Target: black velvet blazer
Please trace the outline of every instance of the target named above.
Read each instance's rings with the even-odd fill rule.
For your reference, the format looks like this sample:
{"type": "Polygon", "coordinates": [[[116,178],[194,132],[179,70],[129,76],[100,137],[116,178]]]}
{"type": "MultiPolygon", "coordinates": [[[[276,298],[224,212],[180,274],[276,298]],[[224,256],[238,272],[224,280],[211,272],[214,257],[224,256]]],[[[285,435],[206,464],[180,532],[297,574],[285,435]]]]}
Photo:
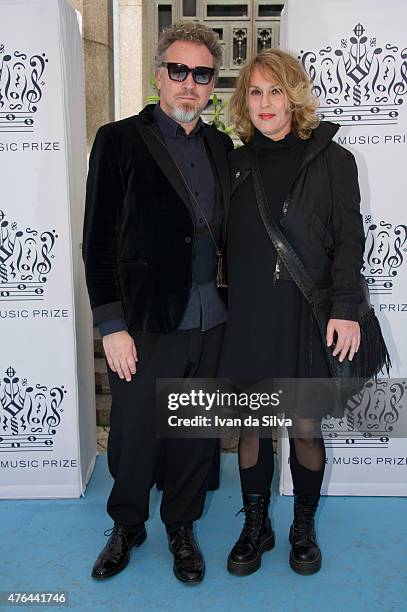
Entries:
{"type": "MultiPolygon", "coordinates": [[[[97,132],[90,156],[87,184],[83,244],[86,280],[95,323],[124,317],[130,330],[166,333],[174,330],[180,322],[186,306],[191,285],[191,265],[194,235],[194,226],[189,197],[181,177],[167,149],[152,112],[154,105],[148,105],[139,115],[102,126],[97,132]]],[[[233,147],[231,138],[207,124],[203,135],[215,172],[215,180],[225,220],[229,204],[230,188],[227,154],[233,147]]]]}

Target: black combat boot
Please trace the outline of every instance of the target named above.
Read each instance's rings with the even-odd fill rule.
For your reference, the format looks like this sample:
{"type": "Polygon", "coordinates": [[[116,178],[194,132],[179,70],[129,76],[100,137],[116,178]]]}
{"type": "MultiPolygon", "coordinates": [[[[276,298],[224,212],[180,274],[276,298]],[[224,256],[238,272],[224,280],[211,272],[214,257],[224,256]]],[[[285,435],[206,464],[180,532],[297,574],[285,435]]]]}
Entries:
{"type": "Polygon", "coordinates": [[[236,575],[243,576],[248,575],[258,570],[261,564],[261,556],[264,551],[273,549],[275,542],[275,537],[268,514],[268,508],[270,501],[270,495],[250,494],[243,493],[243,507],[240,512],[245,512],[245,521],[243,529],[238,540],[229,554],[227,566],[229,572],[236,575]]]}
{"type": "Polygon", "coordinates": [[[290,529],[289,540],[292,546],[290,554],[290,565],[293,570],[302,575],[309,575],[315,573],[320,570],[322,556],[316,538],[314,519],[319,500],[319,496],[298,496],[296,495],[294,499],[294,520],[290,529]]]}

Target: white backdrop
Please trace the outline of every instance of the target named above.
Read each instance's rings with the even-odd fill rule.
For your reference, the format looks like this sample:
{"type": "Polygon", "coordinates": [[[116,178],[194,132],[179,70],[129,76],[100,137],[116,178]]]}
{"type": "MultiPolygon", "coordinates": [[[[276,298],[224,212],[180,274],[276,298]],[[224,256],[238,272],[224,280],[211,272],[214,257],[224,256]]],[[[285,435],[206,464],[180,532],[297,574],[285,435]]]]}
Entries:
{"type": "Polygon", "coordinates": [[[96,432],[91,324],[80,252],[86,170],[86,146],[82,43],[77,17],[71,6],[63,0],[0,0],[0,164],[1,182],[0,221],[0,497],[74,497],[82,494],[93,469],[96,453],[96,432]]]}
{"type": "MultiPolygon", "coordinates": [[[[374,428],[369,438],[348,433],[346,423],[340,435],[329,434],[331,423],[325,421],[328,464],[323,485],[323,494],[380,495],[407,495],[407,439],[387,436],[389,424],[380,415],[390,414],[390,418],[405,418],[406,407],[407,349],[406,337],[407,309],[405,290],[406,283],[407,219],[405,200],[407,177],[407,36],[405,25],[407,21],[407,5],[405,0],[390,0],[384,4],[379,0],[286,0],[282,18],[280,46],[299,58],[313,81],[315,91],[319,97],[321,118],[342,125],[335,139],[353,152],[357,160],[362,199],[362,210],[367,240],[366,244],[364,273],[369,283],[373,303],[381,324],[393,362],[392,376],[401,378],[392,385],[385,382],[379,387],[367,389],[360,401],[361,408],[375,412],[379,433],[374,428]]],[[[284,438],[280,443],[280,493],[292,494],[288,443],[284,438]]]]}

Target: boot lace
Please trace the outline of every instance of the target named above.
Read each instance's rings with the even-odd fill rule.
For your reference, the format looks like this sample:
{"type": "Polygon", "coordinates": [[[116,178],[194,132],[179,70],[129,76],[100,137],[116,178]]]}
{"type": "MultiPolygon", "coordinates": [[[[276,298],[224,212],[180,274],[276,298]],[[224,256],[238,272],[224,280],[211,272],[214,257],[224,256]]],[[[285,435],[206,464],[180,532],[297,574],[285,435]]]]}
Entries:
{"type": "Polygon", "coordinates": [[[263,509],[263,501],[261,500],[259,504],[255,505],[246,505],[241,508],[236,515],[237,516],[241,513],[245,513],[245,520],[242,532],[241,537],[247,536],[252,539],[257,539],[259,536],[261,530],[263,509]]]}
{"type": "Polygon", "coordinates": [[[303,505],[300,512],[295,513],[295,516],[293,524],[294,534],[295,539],[307,539],[305,540],[313,539],[315,534],[314,519],[316,508],[312,506],[307,506],[303,505]]]}
{"type": "Polygon", "coordinates": [[[179,529],[176,536],[172,541],[171,539],[171,545],[175,553],[182,556],[188,556],[195,552],[194,542],[192,536],[192,529],[179,529]]]}
{"type": "Polygon", "coordinates": [[[130,546],[129,541],[127,537],[127,533],[119,527],[115,526],[103,532],[106,537],[112,536],[107,545],[110,550],[113,550],[117,548],[118,553],[120,554],[121,548],[124,541],[127,546],[130,546]]]}

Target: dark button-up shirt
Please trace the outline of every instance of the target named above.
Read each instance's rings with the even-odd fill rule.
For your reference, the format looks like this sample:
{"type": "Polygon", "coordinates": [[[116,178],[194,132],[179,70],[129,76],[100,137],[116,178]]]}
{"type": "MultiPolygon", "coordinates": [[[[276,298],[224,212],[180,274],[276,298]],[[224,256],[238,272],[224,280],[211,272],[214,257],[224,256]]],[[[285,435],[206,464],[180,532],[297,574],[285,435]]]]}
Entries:
{"type": "MultiPolygon", "coordinates": [[[[191,200],[191,212],[195,227],[198,231],[194,244],[192,268],[192,284],[190,294],[184,314],[178,329],[183,330],[196,328],[200,327],[204,331],[226,321],[226,308],[219,295],[216,285],[216,251],[211,237],[206,234],[199,236],[199,228],[207,228],[204,215],[209,223],[214,215],[215,201],[215,179],[204,141],[204,124],[200,118],[197,125],[189,134],[174,120],[165,113],[158,103],[153,112],[169,152],[182,173],[199,206],[191,200]]],[[[102,323],[98,325],[101,336],[127,329],[126,322],[122,318],[102,323]]]]}
{"type": "MultiPolygon", "coordinates": [[[[183,127],[165,113],[158,103],[154,109],[154,115],[168,149],[173,159],[178,166],[201,209],[208,221],[212,220],[215,202],[215,180],[204,142],[204,123],[200,118],[195,128],[187,135],[183,127]]],[[[191,210],[194,214],[196,227],[207,227],[200,209],[191,202],[191,210]]]]}

